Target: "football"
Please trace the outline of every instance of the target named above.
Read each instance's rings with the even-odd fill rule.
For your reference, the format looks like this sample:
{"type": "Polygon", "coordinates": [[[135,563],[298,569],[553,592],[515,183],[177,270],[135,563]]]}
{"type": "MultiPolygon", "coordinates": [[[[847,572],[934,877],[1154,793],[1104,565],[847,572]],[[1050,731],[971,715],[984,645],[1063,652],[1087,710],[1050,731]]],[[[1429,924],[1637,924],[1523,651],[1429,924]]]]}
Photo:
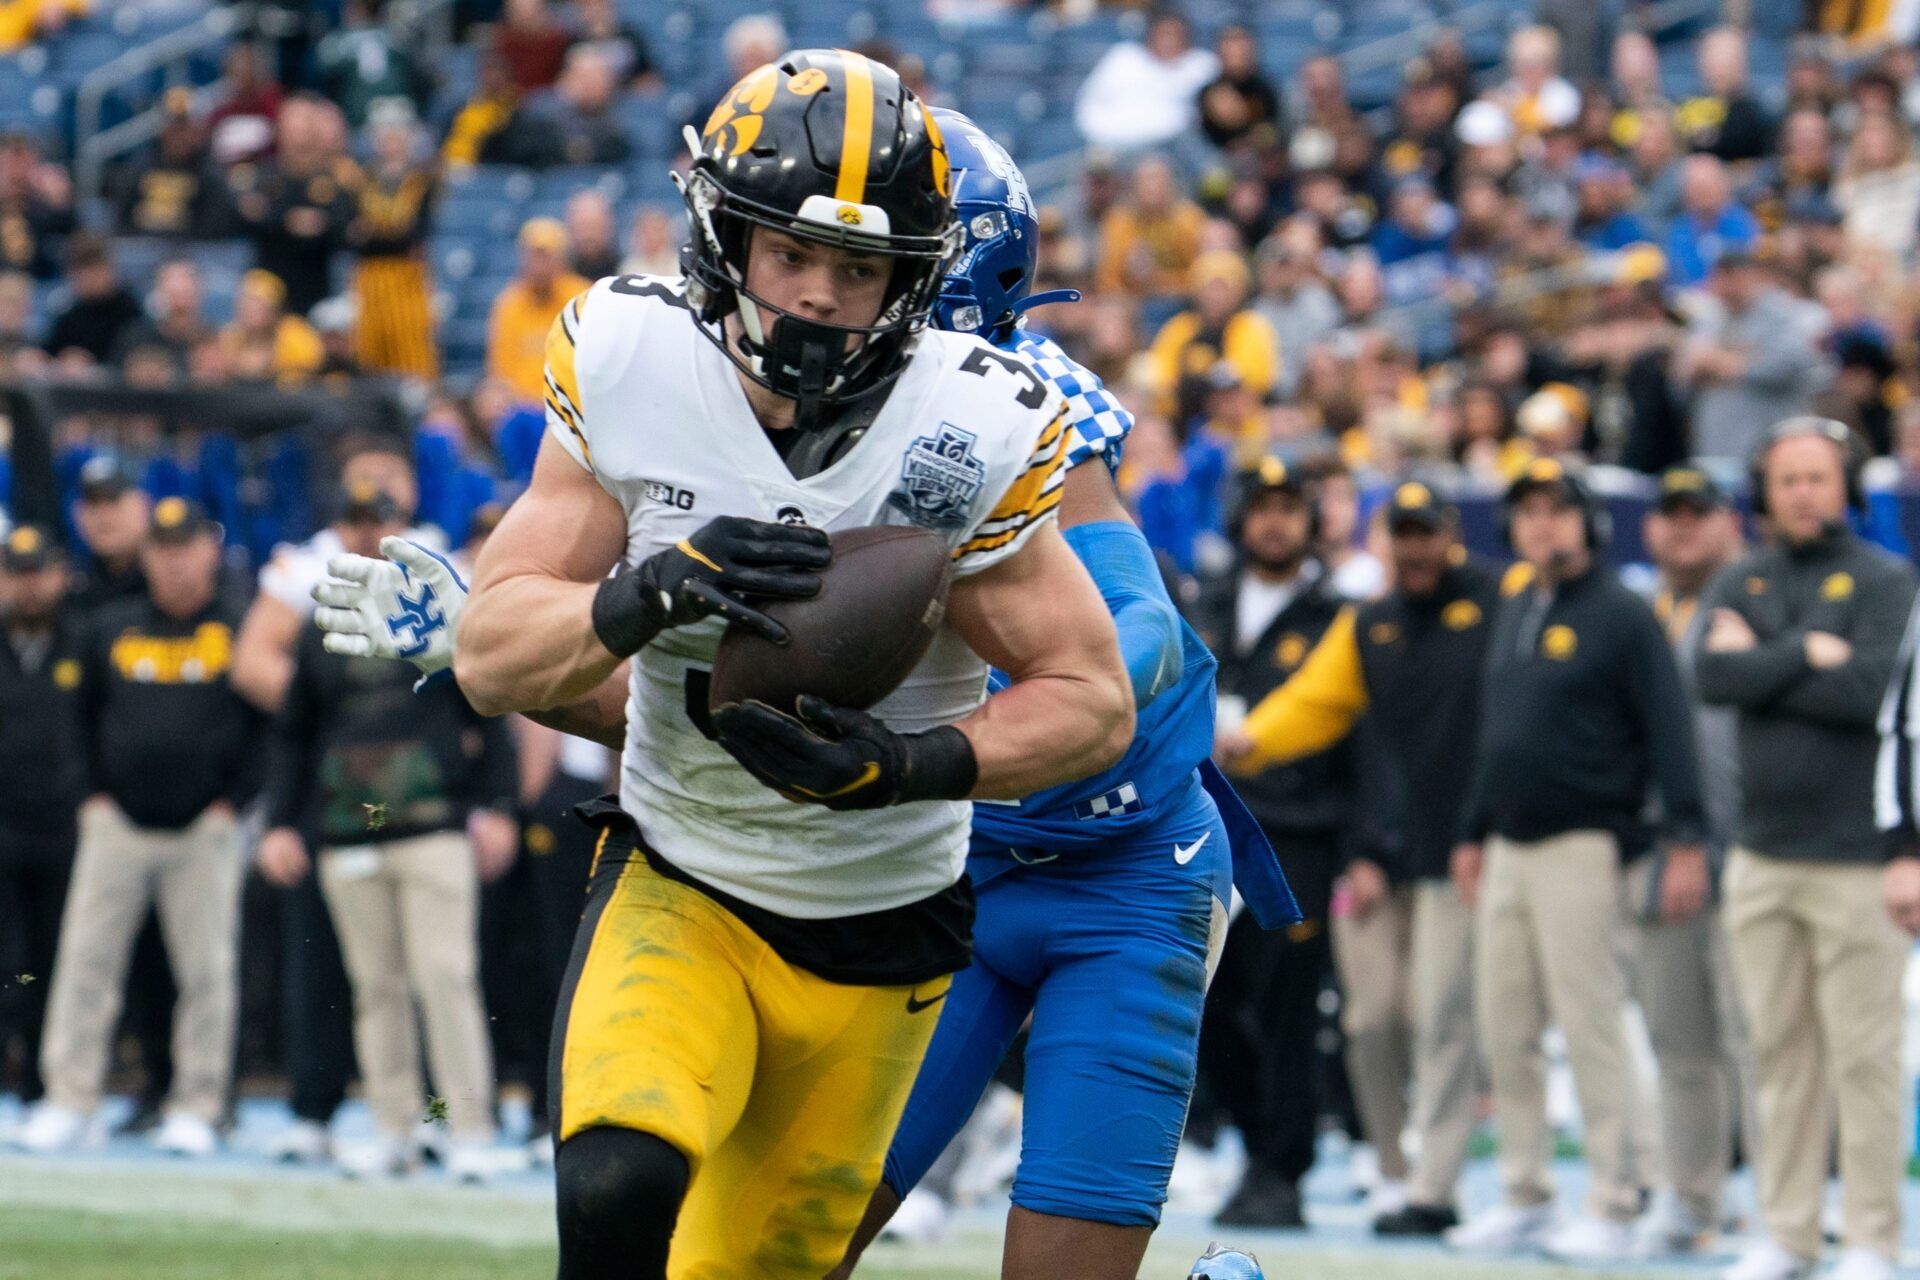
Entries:
{"type": "Polygon", "coordinates": [[[842,707],[867,710],[898,686],[925,654],[944,618],[951,563],[946,543],[930,530],[911,526],[869,526],[832,534],[833,562],[822,575],[822,591],[810,600],[769,602],[763,610],[789,629],[790,643],[778,646],[737,626],[730,626],[720,642],[711,675],[708,706],[713,710],[738,701],[757,700],[791,714],[800,695],[812,694],[842,707]]]}

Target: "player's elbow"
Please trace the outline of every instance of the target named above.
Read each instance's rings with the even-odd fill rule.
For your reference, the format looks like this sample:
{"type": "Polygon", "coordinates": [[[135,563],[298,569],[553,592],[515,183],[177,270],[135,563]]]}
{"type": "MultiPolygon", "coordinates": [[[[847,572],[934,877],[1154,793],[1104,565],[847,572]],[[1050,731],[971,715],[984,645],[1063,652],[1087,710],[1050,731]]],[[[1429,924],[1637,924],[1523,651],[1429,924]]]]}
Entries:
{"type": "Polygon", "coordinates": [[[462,694],[475,712],[483,716],[497,716],[521,709],[514,704],[509,693],[510,687],[497,668],[497,664],[487,661],[484,656],[466,649],[456,649],[453,664],[454,678],[462,694]]]}

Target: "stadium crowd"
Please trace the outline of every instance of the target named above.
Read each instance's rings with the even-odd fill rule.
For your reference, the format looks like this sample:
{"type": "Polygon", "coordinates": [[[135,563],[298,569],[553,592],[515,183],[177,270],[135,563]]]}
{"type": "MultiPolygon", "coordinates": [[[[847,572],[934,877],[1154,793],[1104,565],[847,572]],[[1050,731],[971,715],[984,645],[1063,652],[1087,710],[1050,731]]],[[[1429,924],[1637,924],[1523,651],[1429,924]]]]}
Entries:
{"type": "MultiPolygon", "coordinates": [[[[1308,919],[1282,935],[1236,922],[1210,999],[1190,1141],[1206,1151],[1231,1127],[1247,1150],[1223,1223],[1304,1226],[1299,1187],[1332,1115],[1375,1152],[1377,1231],[1589,1261],[1705,1250],[1730,1213],[1723,1187],[1737,1158],[1757,1168],[1759,1244],[1728,1275],[1793,1280],[1819,1256],[1831,1096],[1845,1201],[1840,1280],[1892,1276],[1905,1157],[1900,982],[1920,912],[1920,860],[1884,857],[1871,792],[1885,727],[1881,821],[1915,852],[1907,696],[1890,698],[1912,595],[1902,497],[1920,482],[1920,64],[1910,43],[1831,25],[1796,47],[1782,83],[1755,84],[1742,29],[1706,31],[1684,90],[1650,35],[1520,27],[1490,70],[1444,29],[1407,65],[1385,109],[1356,109],[1336,56],[1312,56],[1279,84],[1247,26],[1197,34],[1170,9],[1103,54],[1076,92],[1079,164],[1041,192],[1040,288],[1085,295],[1031,317],[1136,415],[1119,482],[1193,622],[1220,659],[1220,753],[1274,841],[1308,919]],[[1590,1184],[1579,1213],[1553,1219],[1542,1034],[1558,1026],[1579,1098],[1590,1184]],[[1456,1186],[1490,1090],[1504,1200],[1460,1225],[1456,1186]],[[1659,1074],[1643,1080],[1631,1048],[1626,1008],[1640,1006],[1659,1074]],[[1339,990],[1344,1061],[1320,1050],[1325,990],[1339,990]],[[1497,504],[1504,544],[1469,518],[1497,504]]],[[[495,1082],[517,1080],[543,1115],[545,1038],[591,850],[564,811],[602,789],[608,754],[527,723],[480,721],[452,691],[370,679],[319,647],[309,594],[328,556],[406,530],[465,565],[528,475],[542,431],[545,335],[563,305],[600,275],[675,272],[681,212],[586,187],[491,250],[518,255],[475,368],[435,338],[447,304],[427,248],[440,204],[478,169],[624,165],[636,151],[623,101],[667,102],[653,49],[610,0],[511,0],[464,36],[481,50],[471,95],[446,103],[429,58],[370,0],[350,0],[323,39],[233,42],[213,106],[170,91],[151,148],[110,172],[103,201],[78,197],[63,140],[17,131],[0,140],[0,385],[121,385],[161,396],[217,386],[327,395],[381,381],[409,408],[409,433],[301,440],[317,527],[230,518],[272,504],[208,419],[176,432],[123,412],[71,413],[50,426],[59,520],[12,529],[0,565],[0,1086],[40,1104],[16,1139],[44,1151],[86,1142],[102,1090],[136,1044],[137,1126],[182,1156],[215,1151],[239,1081],[285,1078],[295,1119],[275,1151],[368,1174],[413,1168],[424,1135],[464,1177],[497,1172],[495,1082]],[[328,1127],[357,1070],[380,1138],[333,1153],[328,1127]],[[228,316],[209,294],[200,245],[246,245],[228,316]],[[128,280],[116,260],[130,241],[162,245],[149,279],[128,280]]],[[[751,15],[730,27],[696,112],[787,44],[777,17],[751,15]]],[[[936,104],[948,93],[910,49],[871,46],[936,104]]],[[[51,41],[85,16],[47,5],[51,41]]]]}

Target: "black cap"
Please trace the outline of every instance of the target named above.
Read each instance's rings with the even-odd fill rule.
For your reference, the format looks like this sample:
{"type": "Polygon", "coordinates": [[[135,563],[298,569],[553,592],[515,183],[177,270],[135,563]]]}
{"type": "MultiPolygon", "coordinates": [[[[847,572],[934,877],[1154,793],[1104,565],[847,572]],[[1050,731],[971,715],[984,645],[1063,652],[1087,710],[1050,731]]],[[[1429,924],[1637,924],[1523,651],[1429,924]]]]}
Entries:
{"type": "Polygon", "coordinates": [[[183,544],[203,535],[218,536],[221,530],[217,523],[208,518],[203,507],[190,499],[175,496],[164,498],[155,504],[149,526],[149,538],[154,542],[172,545],[183,544]]]}
{"type": "Polygon", "coordinates": [[[139,480],[129,465],[116,454],[103,453],[93,456],[80,469],[78,481],[80,496],[87,501],[107,501],[117,498],[126,492],[139,486],[139,480]]]}
{"type": "Polygon", "coordinates": [[[60,562],[62,558],[61,550],[45,529],[31,525],[22,525],[11,530],[0,553],[0,567],[10,573],[31,573],[60,562]]]}
{"type": "Polygon", "coordinates": [[[1676,465],[1665,470],[1659,475],[1656,509],[1663,513],[1680,506],[1689,506],[1703,512],[1727,508],[1730,504],[1725,491],[1709,474],[1697,468],[1684,465],[1676,465]]]}
{"type": "Polygon", "coordinates": [[[1587,492],[1584,483],[1557,459],[1548,457],[1534,460],[1509,486],[1503,500],[1506,505],[1512,506],[1534,492],[1551,492],[1569,505],[1581,505],[1586,502],[1587,492]]]}
{"type": "Polygon", "coordinates": [[[1245,500],[1249,501],[1269,493],[1285,493],[1304,499],[1309,496],[1307,477],[1302,471],[1273,456],[1262,457],[1258,465],[1243,474],[1245,500]]]}
{"type": "Polygon", "coordinates": [[[1386,520],[1389,531],[1396,532],[1408,528],[1416,528],[1428,532],[1434,532],[1446,528],[1453,516],[1453,509],[1426,485],[1417,481],[1407,481],[1396,487],[1388,504],[1386,520]]]}
{"type": "Polygon", "coordinates": [[[346,523],[363,523],[392,524],[400,519],[400,506],[390,494],[372,486],[361,486],[344,495],[340,519],[346,523]]]}

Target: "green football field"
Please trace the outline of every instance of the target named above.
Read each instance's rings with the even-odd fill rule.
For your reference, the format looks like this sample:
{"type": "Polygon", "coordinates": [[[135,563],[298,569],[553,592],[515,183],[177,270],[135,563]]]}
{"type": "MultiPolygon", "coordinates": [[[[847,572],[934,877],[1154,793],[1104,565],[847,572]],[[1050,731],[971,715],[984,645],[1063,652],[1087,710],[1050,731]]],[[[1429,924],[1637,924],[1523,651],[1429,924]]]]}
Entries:
{"type": "MultiPolygon", "coordinates": [[[[0,1154],[0,1280],[518,1280],[549,1280],[553,1267],[550,1201],[526,1185],[477,1191],[427,1179],[398,1183],[351,1184],[331,1175],[279,1171],[189,1168],[156,1160],[66,1159],[48,1161],[0,1154]]],[[[1276,1280],[1574,1280],[1605,1280],[1606,1273],[1453,1259],[1430,1251],[1391,1251],[1301,1241],[1256,1246],[1276,1280]]],[[[987,1280],[997,1274],[998,1238],[991,1214],[975,1213],[939,1246],[881,1246],[858,1273],[865,1280],[987,1280]]],[[[1179,1280],[1206,1241],[1187,1232],[1162,1231],[1141,1271],[1144,1277],[1179,1280]]],[[[1632,1280],[1646,1280],[1661,1273],[1638,1269],[1632,1280]]]]}

